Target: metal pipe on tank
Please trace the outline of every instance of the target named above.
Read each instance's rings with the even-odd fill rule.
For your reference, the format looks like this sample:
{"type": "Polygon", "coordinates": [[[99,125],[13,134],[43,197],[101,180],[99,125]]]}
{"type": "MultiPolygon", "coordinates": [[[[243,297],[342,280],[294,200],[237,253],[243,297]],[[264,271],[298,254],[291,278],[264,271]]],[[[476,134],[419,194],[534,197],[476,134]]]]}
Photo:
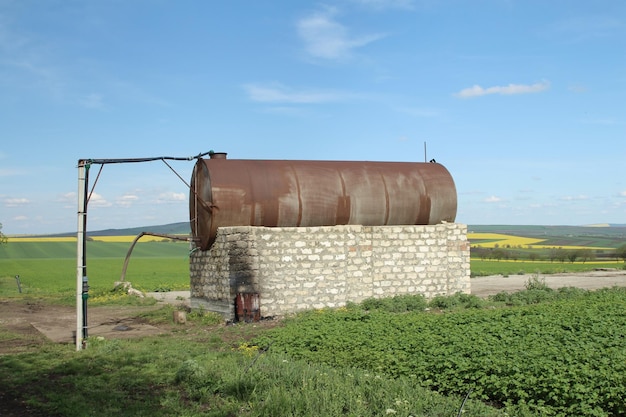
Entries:
{"type": "Polygon", "coordinates": [[[397,162],[277,160],[249,160],[227,159],[225,153],[214,153],[210,159],[201,159],[195,164],[191,181],[190,212],[192,232],[203,250],[208,249],[214,241],[218,228],[228,226],[267,226],[288,227],[356,224],[367,225],[416,225],[436,224],[444,221],[453,222],[456,216],[457,200],[455,184],[450,174],[443,165],[436,163],[397,162]]]}

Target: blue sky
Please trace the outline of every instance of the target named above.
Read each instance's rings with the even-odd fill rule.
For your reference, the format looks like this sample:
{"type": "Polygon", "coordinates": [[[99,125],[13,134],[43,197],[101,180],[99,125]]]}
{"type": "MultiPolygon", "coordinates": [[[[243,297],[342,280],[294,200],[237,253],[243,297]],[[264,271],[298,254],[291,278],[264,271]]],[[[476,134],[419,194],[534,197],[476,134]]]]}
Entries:
{"type": "MultiPolygon", "coordinates": [[[[469,224],[516,224],[575,225],[626,222],[626,2],[619,0],[347,0],[314,1],[0,0],[0,220],[5,234],[55,233],[77,230],[77,160],[87,158],[187,157],[211,150],[228,152],[230,158],[424,161],[424,141],[429,155],[451,171],[458,191],[458,222],[469,224]]],[[[188,187],[161,161],[139,164],[105,165],[89,204],[88,230],[161,224],[188,220],[188,187]]],[[[188,182],[194,162],[172,162],[172,167],[188,182]]],[[[92,168],[90,176],[92,186],[97,170],[92,168]]]]}

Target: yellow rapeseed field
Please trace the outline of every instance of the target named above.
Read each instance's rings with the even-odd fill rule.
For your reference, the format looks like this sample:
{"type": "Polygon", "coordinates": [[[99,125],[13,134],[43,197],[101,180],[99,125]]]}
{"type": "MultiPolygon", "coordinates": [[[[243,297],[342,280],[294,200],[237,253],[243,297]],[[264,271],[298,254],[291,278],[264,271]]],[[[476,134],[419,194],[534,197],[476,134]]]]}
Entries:
{"type": "Polygon", "coordinates": [[[546,239],[541,239],[522,237],[510,235],[493,233],[468,233],[468,238],[473,246],[475,241],[480,240],[480,241],[487,240],[490,242],[480,242],[475,244],[487,248],[502,247],[517,247],[521,246],[525,247],[529,245],[534,246],[546,239]]]}
{"type": "MultiPolygon", "coordinates": [[[[73,236],[67,237],[39,237],[17,236],[12,237],[8,237],[10,242],[76,242],[77,237],[73,236]]],[[[137,236],[93,236],[95,237],[88,236],[89,241],[113,242],[131,243],[137,236]]],[[[160,241],[164,239],[162,237],[158,237],[146,235],[140,239],[141,242],[156,241],[160,241]]]]}
{"type": "Polygon", "coordinates": [[[76,242],[77,238],[75,237],[36,237],[14,236],[16,237],[9,236],[8,239],[9,242],[76,242]]]}
{"type": "MultiPolygon", "coordinates": [[[[130,243],[137,237],[133,235],[131,236],[98,236],[90,237],[90,240],[96,241],[109,242],[126,242],[130,243]]],[[[145,235],[140,238],[140,242],[156,241],[160,241],[164,239],[163,237],[158,237],[145,235]]]]}
{"type": "MultiPolygon", "coordinates": [[[[550,249],[554,247],[553,245],[542,245],[541,243],[545,241],[545,239],[530,238],[504,234],[490,233],[468,233],[467,237],[472,246],[479,246],[485,248],[495,248],[496,246],[502,248],[516,248],[520,247],[536,249],[550,249]]],[[[560,246],[561,248],[573,250],[580,249],[604,249],[609,250],[613,248],[606,248],[579,246],[575,246],[560,246]]]]}

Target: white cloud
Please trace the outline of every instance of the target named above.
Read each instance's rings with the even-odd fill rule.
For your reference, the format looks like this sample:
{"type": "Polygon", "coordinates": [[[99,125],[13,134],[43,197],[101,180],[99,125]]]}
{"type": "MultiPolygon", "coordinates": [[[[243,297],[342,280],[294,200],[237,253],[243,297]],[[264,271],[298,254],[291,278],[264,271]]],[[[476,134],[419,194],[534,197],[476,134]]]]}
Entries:
{"type": "Polygon", "coordinates": [[[349,95],[340,92],[332,91],[299,90],[294,90],[280,84],[274,83],[269,85],[247,84],[243,86],[249,97],[253,101],[271,103],[288,103],[303,104],[320,103],[338,101],[349,97],[349,95]]]}
{"type": "Polygon", "coordinates": [[[23,215],[20,215],[13,217],[12,221],[24,221],[28,220],[28,217],[23,215]]]}
{"type": "Polygon", "coordinates": [[[167,193],[162,193],[158,195],[157,202],[160,203],[168,203],[186,201],[186,200],[188,196],[184,193],[166,192],[167,193]]]}
{"type": "Polygon", "coordinates": [[[25,198],[8,198],[4,200],[4,203],[5,207],[17,207],[25,205],[30,203],[30,200],[29,200],[25,198]]]}
{"type": "Polygon", "coordinates": [[[560,198],[560,200],[565,201],[576,201],[587,200],[589,199],[588,196],[584,195],[580,195],[576,196],[564,196],[560,198]]]}
{"type": "Polygon", "coordinates": [[[626,197],[626,190],[622,191],[619,193],[620,198],[621,197],[626,197]]]}
{"type": "Polygon", "coordinates": [[[503,200],[499,197],[495,196],[491,196],[484,199],[484,202],[491,203],[495,203],[500,202],[503,200]]]}
{"type": "Polygon", "coordinates": [[[384,37],[386,35],[378,34],[373,34],[357,36],[350,35],[348,29],[343,25],[333,19],[337,13],[337,9],[333,8],[328,8],[324,11],[315,13],[298,21],[297,24],[297,30],[298,34],[305,44],[307,52],[311,57],[332,60],[340,60],[351,56],[353,50],[371,43],[384,37]]]}
{"type": "Polygon", "coordinates": [[[77,197],[77,193],[75,192],[67,192],[57,197],[56,201],[62,203],[64,208],[77,208],[78,204],[77,197]]]}
{"type": "Polygon", "coordinates": [[[484,88],[479,85],[475,85],[469,88],[464,89],[454,95],[458,97],[463,98],[470,98],[493,94],[508,95],[536,93],[544,91],[548,89],[550,85],[546,80],[541,82],[530,85],[516,84],[510,84],[506,86],[496,86],[484,88]]]}
{"type": "Polygon", "coordinates": [[[112,203],[108,202],[104,197],[97,193],[93,192],[90,197],[88,203],[89,206],[94,207],[108,207],[112,206],[112,203]]]}
{"type": "Polygon", "coordinates": [[[118,206],[127,207],[131,206],[133,203],[139,200],[139,197],[135,195],[126,194],[116,199],[116,203],[118,206]]]}
{"type": "Polygon", "coordinates": [[[414,10],[414,0],[351,0],[352,2],[374,10],[398,9],[405,10],[414,10]]]}

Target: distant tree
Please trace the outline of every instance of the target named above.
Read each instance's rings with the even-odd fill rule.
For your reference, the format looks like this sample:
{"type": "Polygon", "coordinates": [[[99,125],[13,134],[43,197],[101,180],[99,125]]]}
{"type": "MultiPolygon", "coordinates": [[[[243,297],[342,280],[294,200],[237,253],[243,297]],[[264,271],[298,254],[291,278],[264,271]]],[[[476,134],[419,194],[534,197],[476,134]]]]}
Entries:
{"type": "Polygon", "coordinates": [[[595,260],[595,253],[590,249],[581,249],[577,252],[579,252],[579,256],[580,260],[584,263],[587,261],[591,261],[595,260]]]}
{"type": "Polygon", "coordinates": [[[550,262],[554,262],[558,257],[558,254],[559,252],[557,248],[554,247],[549,250],[548,256],[550,260],[550,262]]]}
{"type": "Polygon", "coordinates": [[[575,250],[569,250],[566,255],[568,260],[572,263],[574,263],[579,256],[579,251],[575,250]]]}
{"type": "Polygon", "coordinates": [[[2,223],[0,223],[0,244],[3,244],[7,242],[7,238],[2,232],[2,223]]]}
{"type": "Polygon", "coordinates": [[[565,250],[561,247],[559,247],[556,251],[556,258],[559,262],[564,263],[567,258],[567,251],[565,250]]]}
{"type": "Polygon", "coordinates": [[[478,257],[482,260],[484,260],[489,257],[489,250],[485,248],[483,248],[479,246],[473,246],[475,247],[471,247],[470,251],[471,253],[474,257],[478,257]]]}
{"type": "Polygon", "coordinates": [[[504,250],[497,248],[493,250],[491,254],[492,258],[497,260],[498,261],[499,261],[504,258],[508,257],[508,256],[504,250]]]}
{"type": "Polygon", "coordinates": [[[619,258],[626,262],[626,244],[623,244],[615,250],[615,254],[616,258],[619,258]]]}
{"type": "Polygon", "coordinates": [[[539,254],[537,252],[533,251],[528,253],[528,259],[531,261],[535,261],[539,259],[539,254]]]}

